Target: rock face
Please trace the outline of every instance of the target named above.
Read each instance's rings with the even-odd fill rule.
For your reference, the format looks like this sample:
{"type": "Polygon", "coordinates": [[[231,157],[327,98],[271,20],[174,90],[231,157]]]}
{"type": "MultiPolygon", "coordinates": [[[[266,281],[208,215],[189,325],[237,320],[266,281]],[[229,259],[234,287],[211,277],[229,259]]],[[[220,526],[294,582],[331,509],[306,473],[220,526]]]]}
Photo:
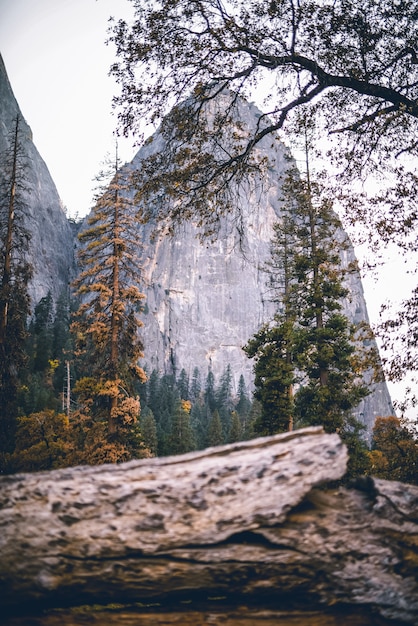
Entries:
{"type": "MultiPolygon", "coordinates": [[[[269,257],[274,224],[280,215],[280,180],[286,167],[287,148],[279,141],[266,136],[257,147],[260,157],[267,157],[269,165],[266,173],[236,189],[237,213],[226,218],[222,218],[216,240],[200,242],[197,236],[200,230],[189,222],[178,227],[173,237],[162,236],[152,239],[153,224],[146,225],[137,235],[142,238],[144,275],[143,289],[146,295],[146,313],[143,317],[144,326],[145,360],[148,371],[156,369],[163,373],[179,373],[183,367],[190,376],[197,365],[204,381],[210,367],[217,380],[230,363],[236,390],[241,373],[252,388],[252,363],[241,349],[263,322],[271,321],[275,311],[267,284],[267,274],[261,269],[269,257]]],[[[376,416],[387,416],[394,413],[386,384],[378,384],[371,395],[358,407],[358,417],[367,426],[369,436],[376,416]]],[[[360,275],[349,273],[350,296],[344,303],[344,311],[348,318],[356,322],[369,320],[360,275]]],[[[137,154],[128,168],[131,171],[139,170],[143,159],[153,153],[164,152],[165,146],[162,136],[158,133],[137,154]]],[[[244,100],[239,100],[238,118],[244,127],[254,128],[261,113],[258,109],[244,100]]],[[[342,252],[343,265],[347,265],[356,258],[351,248],[342,252]]]]}
{"type": "Polygon", "coordinates": [[[0,478],[0,606],[3,611],[79,604],[119,602],[162,602],[211,596],[225,596],[251,605],[318,609],[332,605],[373,611],[398,623],[415,623],[418,618],[417,547],[418,487],[369,478],[352,489],[327,486],[345,473],[347,453],[337,434],[325,435],[321,428],[311,428],[179,456],[148,459],[114,466],[82,467],[0,478]]]}
{"type": "Polygon", "coordinates": [[[11,88],[3,61],[0,55],[0,154],[10,149],[10,133],[14,128],[17,115],[21,118],[19,143],[25,168],[25,185],[24,196],[26,217],[25,225],[31,236],[27,257],[34,270],[34,275],[29,287],[29,291],[33,306],[50,291],[55,299],[67,288],[73,266],[73,236],[54,183],[45,164],[33,143],[31,129],[24,120],[11,88]]]}

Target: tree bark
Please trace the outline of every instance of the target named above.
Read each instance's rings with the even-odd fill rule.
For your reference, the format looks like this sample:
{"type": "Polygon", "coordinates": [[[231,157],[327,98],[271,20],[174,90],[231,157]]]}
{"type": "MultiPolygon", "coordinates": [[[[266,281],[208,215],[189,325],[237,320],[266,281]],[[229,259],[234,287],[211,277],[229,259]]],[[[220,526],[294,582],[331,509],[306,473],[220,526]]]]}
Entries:
{"type": "Polygon", "coordinates": [[[85,603],[138,602],[221,595],[241,602],[315,608],[331,605],[362,607],[403,624],[418,622],[418,585],[414,574],[418,565],[418,487],[367,478],[353,488],[332,488],[332,482],[344,476],[348,453],[336,434],[324,434],[320,427],[303,430],[178,456],[137,461],[114,466],[80,467],[41,473],[11,476],[0,479],[0,602],[8,611],[16,609],[24,602],[26,606],[61,606],[85,603]]]}

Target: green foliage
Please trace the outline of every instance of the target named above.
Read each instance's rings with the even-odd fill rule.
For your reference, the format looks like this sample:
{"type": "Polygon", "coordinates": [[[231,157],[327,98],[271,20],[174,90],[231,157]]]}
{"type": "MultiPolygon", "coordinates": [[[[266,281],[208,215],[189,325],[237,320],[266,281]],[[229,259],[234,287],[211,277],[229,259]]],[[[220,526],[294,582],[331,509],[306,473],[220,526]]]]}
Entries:
{"type": "Polygon", "coordinates": [[[228,364],[217,385],[213,372],[209,370],[204,392],[201,389],[199,368],[194,368],[189,393],[189,401],[180,396],[185,393],[186,374],[183,369],[177,379],[171,375],[160,376],[156,370],[151,373],[140,395],[144,398],[141,416],[141,430],[147,447],[160,456],[175,454],[204,448],[210,445],[217,445],[251,438],[254,434],[252,422],[254,418],[251,411],[253,406],[248,397],[244,379],[241,374],[237,396],[232,391],[232,373],[228,364]],[[151,433],[156,433],[157,445],[149,446],[154,434],[148,435],[144,429],[149,420],[153,422],[150,427],[151,433]]]}
{"type": "Polygon", "coordinates": [[[150,408],[146,408],[141,410],[140,421],[140,428],[142,435],[145,447],[149,450],[152,456],[156,456],[157,454],[158,443],[156,422],[154,416],[150,408]]]}
{"type": "Polygon", "coordinates": [[[19,385],[19,372],[25,364],[27,359],[25,350],[27,317],[30,311],[30,304],[27,287],[32,274],[32,268],[25,257],[31,237],[26,227],[26,204],[25,199],[27,174],[26,169],[27,161],[23,151],[22,120],[17,115],[14,127],[5,150],[0,156],[0,472],[8,471],[8,458],[14,447],[18,413],[17,396],[19,385]]]}
{"type": "Polygon", "coordinates": [[[292,423],[294,410],[294,404],[292,392],[293,386],[296,381],[295,366],[288,357],[291,351],[293,327],[292,323],[278,321],[278,325],[270,327],[266,325],[259,330],[243,349],[250,358],[255,358],[256,362],[254,369],[255,373],[255,389],[254,397],[261,403],[261,415],[254,425],[256,432],[262,435],[270,435],[288,430],[292,423]]]}
{"type": "Polygon", "coordinates": [[[295,403],[295,416],[301,423],[312,424],[322,424],[327,432],[334,432],[343,428],[347,416],[371,390],[359,376],[362,372],[353,366],[353,358],[359,348],[356,349],[354,333],[346,317],[339,313],[330,315],[321,327],[303,328],[296,333],[296,361],[298,369],[306,374],[307,382],[303,384],[296,396],[295,403]]]}
{"type": "Polygon", "coordinates": [[[208,429],[207,440],[208,446],[216,446],[220,445],[224,443],[224,438],[222,430],[222,424],[220,419],[219,412],[215,410],[210,421],[208,429]]]}
{"type": "Polygon", "coordinates": [[[172,422],[171,431],[169,439],[170,451],[171,454],[180,454],[195,450],[195,441],[193,431],[190,422],[190,417],[191,403],[186,400],[179,400],[176,405],[172,422]]]}
{"type": "Polygon", "coordinates": [[[278,311],[272,323],[261,328],[244,348],[248,356],[255,359],[255,398],[261,402],[261,415],[254,425],[257,432],[264,435],[292,429],[294,422],[297,426],[321,424],[327,432],[338,432],[345,437],[354,454],[350,472],[367,466],[365,448],[359,440],[359,425],[353,417],[353,410],[370,391],[363,377],[374,365],[378,371],[377,354],[366,337],[367,326],[351,324],[341,312],[343,299],[349,295],[344,280],[347,269],[342,268],[340,253],[349,245],[332,208],[332,204],[323,192],[322,186],[311,180],[306,142],[306,176],[303,180],[293,168],[289,168],[283,187],[283,219],[276,227],[271,248],[271,258],[265,269],[278,311]]]}
{"type": "Polygon", "coordinates": [[[70,356],[71,349],[69,323],[69,307],[68,298],[63,295],[58,299],[55,312],[51,295],[50,293],[35,306],[34,314],[28,329],[26,344],[27,363],[20,373],[20,383],[17,395],[17,400],[19,413],[27,415],[49,409],[57,411],[62,407],[64,382],[66,374],[66,361],[70,356]]]}
{"type": "Polygon", "coordinates": [[[229,443],[233,443],[241,440],[242,436],[242,427],[240,419],[238,413],[234,410],[231,415],[231,427],[229,433],[229,443]]]}

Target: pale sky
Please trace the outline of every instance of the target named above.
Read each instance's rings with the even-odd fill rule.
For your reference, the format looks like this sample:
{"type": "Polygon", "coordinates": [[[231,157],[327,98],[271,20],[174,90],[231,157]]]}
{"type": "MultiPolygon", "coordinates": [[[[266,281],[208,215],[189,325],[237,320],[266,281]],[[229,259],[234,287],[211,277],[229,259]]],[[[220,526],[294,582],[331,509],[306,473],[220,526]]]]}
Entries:
{"type": "MultiPolygon", "coordinates": [[[[32,129],[34,142],[47,165],[69,216],[84,216],[90,209],[95,185],[94,180],[106,155],[114,150],[113,134],[117,126],[116,115],[112,113],[112,98],[119,88],[108,73],[115,56],[113,46],[105,46],[109,17],[130,19],[134,11],[129,0],[0,0],[0,48],[12,88],[23,115],[32,129]]],[[[416,284],[405,276],[405,268],[395,252],[388,256],[389,260],[377,283],[367,277],[363,282],[371,322],[377,322],[380,305],[389,295],[398,300],[409,294],[405,283],[416,284]]],[[[118,141],[121,161],[130,161],[138,149],[132,139],[118,141]]],[[[390,385],[392,397],[402,398],[403,394],[399,385],[390,385]]]]}
{"type": "MultiPolygon", "coordinates": [[[[114,47],[106,44],[109,16],[128,19],[134,11],[129,0],[0,0],[0,48],[12,88],[23,115],[32,130],[35,145],[46,163],[69,215],[86,215],[91,205],[94,183],[93,179],[98,172],[107,154],[114,149],[113,133],[117,125],[116,115],[112,113],[112,97],[118,90],[116,83],[108,74],[111,63],[115,60],[114,47]]],[[[123,161],[131,161],[136,151],[132,140],[119,140],[119,153],[123,161]]]]}

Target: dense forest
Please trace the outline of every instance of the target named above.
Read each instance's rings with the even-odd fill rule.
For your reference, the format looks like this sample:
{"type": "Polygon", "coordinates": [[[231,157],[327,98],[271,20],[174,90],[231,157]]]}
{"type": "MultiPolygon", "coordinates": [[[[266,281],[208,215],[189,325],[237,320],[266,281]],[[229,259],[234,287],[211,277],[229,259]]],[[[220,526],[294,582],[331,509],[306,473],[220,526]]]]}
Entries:
{"type": "MultiPolygon", "coordinates": [[[[14,452],[3,457],[4,468],[10,472],[46,470],[78,464],[96,464],[106,462],[118,462],[131,459],[185,453],[190,451],[252,438],[256,436],[287,430],[287,425],[267,423],[264,403],[250,395],[242,375],[237,390],[233,389],[231,371],[229,365],[218,382],[210,369],[204,377],[196,366],[190,378],[184,369],[176,376],[152,371],[134,388],[141,407],[139,418],[118,442],[110,441],[107,435],[106,422],[101,409],[82,402],[86,391],[77,384],[77,367],[71,359],[70,309],[67,296],[60,297],[55,310],[49,294],[39,302],[28,328],[26,343],[27,362],[22,372],[16,400],[17,412],[14,452]]],[[[350,477],[364,472],[390,479],[416,482],[416,443],[410,428],[395,417],[377,418],[370,451],[354,428],[351,432],[352,438],[348,440],[355,463],[351,462],[350,477]]],[[[299,421],[296,426],[308,423],[299,421]]]]}

